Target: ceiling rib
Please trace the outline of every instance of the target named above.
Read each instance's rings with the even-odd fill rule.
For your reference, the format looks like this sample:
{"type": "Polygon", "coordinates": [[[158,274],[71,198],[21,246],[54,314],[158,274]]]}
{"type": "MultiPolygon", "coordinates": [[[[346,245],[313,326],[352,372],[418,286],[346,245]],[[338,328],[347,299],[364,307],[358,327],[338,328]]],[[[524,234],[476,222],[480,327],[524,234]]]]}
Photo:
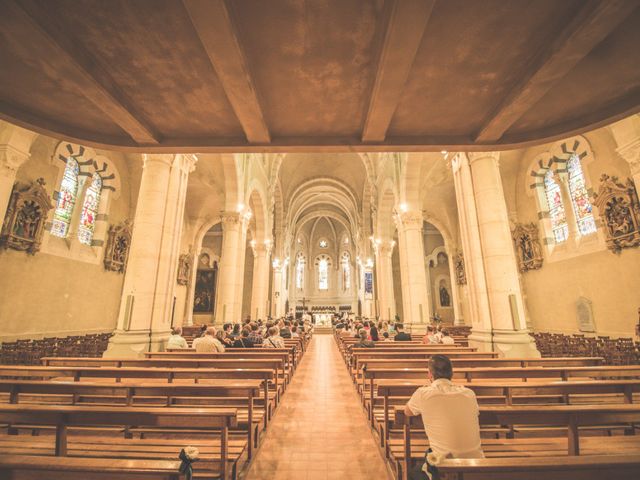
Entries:
{"type": "Polygon", "coordinates": [[[385,140],[386,134],[394,113],[397,107],[416,55],[428,23],[435,0],[394,0],[386,2],[383,17],[383,22],[386,26],[370,100],[362,137],[362,142],[381,142],[385,140]]]}
{"type": "Polygon", "coordinates": [[[601,42],[624,20],[629,16],[638,5],[636,1],[606,0],[588,0],[567,24],[562,27],[553,38],[527,65],[517,84],[493,113],[475,138],[475,143],[487,143],[499,141],[506,131],[533,106],[561,79],[596,46],[601,42]]]}
{"type": "Polygon", "coordinates": [[[244,131],[249,143],[269,144],[271,137],[260,105],[256,89],[247,62],[239,42],[237,32],[231,18],[231,12],[224,0],[182,0],[198,36],[211,63],[222,84],[227,97],[244,131]]]}
{"type": "Polygon", "coordinates": [[[114,121],[118,125],[137,143],[141,145],[151,145],[158,144],[160,139],[158,134],[134,110],[106,70],[97,63],[83,48],[80,42],[68,36],[65,31],[55,25],[51,17],[36,3],[30,0],[23,0],[19,2],[9,0],[3,4],[36,32],[43,42],[55,47],[59,56],[65,59],[79,77],[85,81],[81,93],[114,121]]]}

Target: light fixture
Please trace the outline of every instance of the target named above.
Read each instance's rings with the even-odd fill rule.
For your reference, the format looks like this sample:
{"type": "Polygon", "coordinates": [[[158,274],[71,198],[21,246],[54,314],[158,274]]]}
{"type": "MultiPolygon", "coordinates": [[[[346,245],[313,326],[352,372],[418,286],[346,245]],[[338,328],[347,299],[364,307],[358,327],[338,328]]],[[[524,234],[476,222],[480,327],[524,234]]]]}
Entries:
{"type": "Polygon", "coordinates": [[[240,203],[237,205],[237,209],[238,213],[242,213],[245,207],[246,206],[242,203],[240,203]]]}
{"type": "Polygon", "coordinates": [[[272,264],[273,268],[279,268],[280,264],[280,262],[279,258],[276,257],[273,261],[272,264]]]}
{"type": "Polygon", "coordinates": [[[402,212],[406,212],[408,211],[408,207],[406,203],[402,202],[399,206],[400,211],[402,212]]]}

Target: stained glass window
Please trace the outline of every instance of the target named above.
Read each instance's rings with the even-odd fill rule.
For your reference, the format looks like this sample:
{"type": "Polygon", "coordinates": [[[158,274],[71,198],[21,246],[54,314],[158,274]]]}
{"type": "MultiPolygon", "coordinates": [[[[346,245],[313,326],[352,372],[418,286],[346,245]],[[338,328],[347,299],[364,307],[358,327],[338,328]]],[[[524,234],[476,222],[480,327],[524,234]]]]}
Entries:
{"type": "Polygon", "coordinates": [[[297,259],[296,266],[296,288],[302,290],[304,285],[304,274],[305,260],[303,255],[299,255],[297,259]]]}
{"type": "Polygon", "coordinates": [[[319,243],[320,248],[327,248],[328,246],[328,242],[325,240],[321,240],[319,243]]]}
{"type": "Polygon", "coordinates": [[[565,212],[559,185],[555,180],[553,171],[550,168],[546,173],[544,179],[544,185],[550,216],[554,238],[556,243],[562,243],[568,238],[568,229],[565,212]]]}
{"type": "Polygon", "coordinates": [[[67,159],[65,168],[59,191],[56,207],[53,218],[51,230],[51,234],[58,237],[63,238],[67,237],[76,199],[78,184],[78,179],[79,167],[77,162],[74,158],[70,157],[67,159]]]}
{"type": "Polygon", "coordinates": [[[90,246],[92,242],[95,226],[96,217],[98,209],[102,184],[102,178],[96,173],[94,173],[91,184],[88,188],[86,192],[82,209],[78,231],[78,238],[81,243],[90,246]]]}
{"type": "Polygon", "coordinates": [[[321,258],[318,263],[318,275],[319,287],[318,285],[319,290],[328,290],[328,259],[324,258],[321,258]]]}
{"type": "Polygon", "coordinates": [[[350,258],[348,252],[343,252],[342,257],[341,264],[342,270],[343,290],[346,291],[350,288],[351,280],[351,275],[350,258]]]}
{"type": "Polygon", "coordinates": [[[592,206],[589,200],[585,182],[584,174],[581,165],[579,155],[573,154],[570,158],[567,164],[569,179],[569,189],[575,214],[579,232],[582,235],[588,235],[596,232],[596,227],[594,218],[592,212],[592,206]]]}

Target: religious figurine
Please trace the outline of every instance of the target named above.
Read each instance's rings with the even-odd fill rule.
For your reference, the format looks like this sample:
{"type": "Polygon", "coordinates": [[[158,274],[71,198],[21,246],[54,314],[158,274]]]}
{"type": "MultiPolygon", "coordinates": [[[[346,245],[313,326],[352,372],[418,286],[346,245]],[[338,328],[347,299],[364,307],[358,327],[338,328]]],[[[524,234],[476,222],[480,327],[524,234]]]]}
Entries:
{"type": "Polygon", "coordinates": [[[126,265],[131,244],[132,226],[127,219],[122,224],[109,226],[107,243],[105,251],[104,266],[107,271],[113,271],[119,273],[124,273],[126,269],[126,265]]]}
{"type": "Polygon", "coordinates": [[[44,187],[44,179],[40,178],[28,185],[15,184],[10,199],[0,235],[0,246],[26,252],[32,255],[39,251],[44,231],[44,226],[48,212],[53,206],[44,187]]]}
{"type": "Polygon", "coordinates": [[[619,182],[617,177],[602,174],[599,191],[593,195],[594,205],[598,208],[601,219],[605,227],[607,247],[615,253],[620,253],[623,248],[630,248],[640,246],[640,204],[635,186],[631,179],[627,179],[626,184],[619,182]]]}
{"type": "Polygon", "coordinates": [[[190,277],[191,267],[192,258],[190,254],[182,254],[179,258],[178,268],[177,275],[177,283],[180,285],[188,285],[190,277]]]}
{"type": "Polygon", "coordinates": [[[450,297],[448,292],[445,286],[441,285],[439,293],[440,295],[440,305],[443,307],[450,307],[450,297]]]}
{"type": "Polygon", "coordinates": [[[460,285],[464,285],[467,283],[465,267],[463,252],[461,252],[454,256],[454,260],[456,277],[456,284],[460,285]]]}
{"type": "Polygon", "coordinates": [[[543,263],[542,249],[538,235],[538,228],[534,223],[524,224],[517,223],[512,233],[518,259],[518,266],[521,273],[541,268],[543,263]]]}

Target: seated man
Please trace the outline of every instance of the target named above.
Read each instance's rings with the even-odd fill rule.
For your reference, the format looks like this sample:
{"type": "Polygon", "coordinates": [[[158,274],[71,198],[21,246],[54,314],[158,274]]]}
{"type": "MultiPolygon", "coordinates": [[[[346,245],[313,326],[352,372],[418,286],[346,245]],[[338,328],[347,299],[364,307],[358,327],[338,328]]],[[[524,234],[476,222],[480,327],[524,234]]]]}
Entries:
{"type": "Polygon", "coordinates": [[[188,348],[187,342],[182,336],[182,327],[172,327],[172,333],[168,339],[166,349],[184,349],[188,348]]]}
{"type": "MultiPolygon", "coordinates": [[[[451,361],[445,355],[433,355],[429,361],[429,374],[430,384],[416,390],[406,405],[404,411],[407,416],[421,415],[430,447],[427,453],[432,452],[436,457],[447,458],[484,458],[481,446],[479,420],[479,409],[474,391],[451,382],[453,371],[451,361]]],[[[413,471],[410,477],[413,480],[432,478],[435,465],[425,463],[413,471]]]]}
{"type": "Polygon", "coordinates": [[[441,343],[444,345],[453,345],[455,344],[455,340],[450,336],[448,330],[444,329],[442,330],[442,334],[441,343]]]}
{"type": "Polygon", "coordinates": [[[254,348],[256,346],[261,346],[263,342],[263,337],[260,332],[260,328],[258,324],[254,323],[253,322],[250,326],[251,331],[249,336],[249,340],[254,348]]]}
{"type": "Polygon", "coordinates": [[[394,338],[394,341],[411,341],[411,335],[404,332],[404,329],[403,324],[399,323],[398,322],[395,326],[396,334],[394,338]]]}
{"type": "Polygon", "coordinates": [[[279,334],[282,338],[288,338],[288,339],[292,338],[291,323],[288,319],[284,323],[284,327],[280,329],[279,334]]]}
{"type": "Polygon", "coordinates": [[[279,330],[277,326],[272,326],[268,331],[268,336],[264,341],[262,345],[266,348],[285,348],[284,340],[279,334],[279,330]]]}
{"type": "Polygon", "coordinates": [[[216,337],[216,328],[212,326],[207,328],[205,333],[203,337],[198,338],[193,340],[193,346],[197,352],[224,352],[225,348],[222,344],[216,337]]]}

